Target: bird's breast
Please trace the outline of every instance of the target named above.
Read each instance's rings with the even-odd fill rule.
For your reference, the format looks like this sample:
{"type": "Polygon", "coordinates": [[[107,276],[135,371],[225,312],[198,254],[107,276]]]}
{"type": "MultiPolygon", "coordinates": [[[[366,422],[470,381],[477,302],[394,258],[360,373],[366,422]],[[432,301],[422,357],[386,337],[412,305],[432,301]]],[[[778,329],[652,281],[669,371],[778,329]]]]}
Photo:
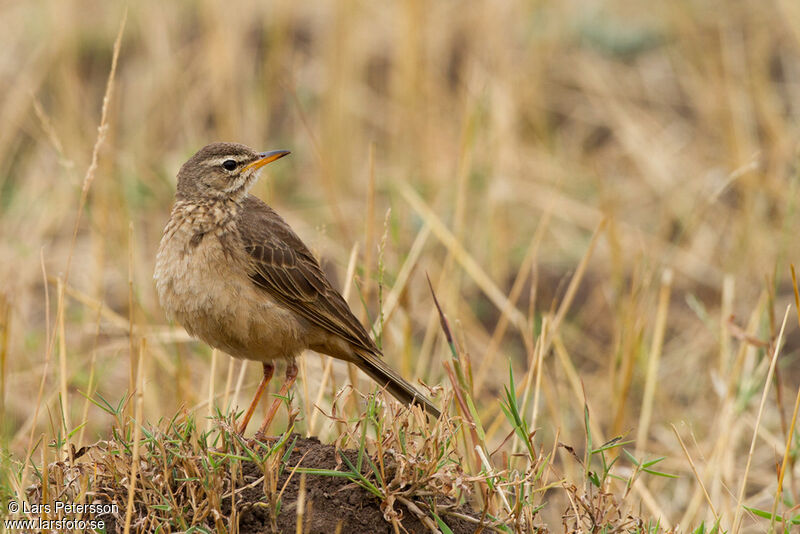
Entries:
{"type": "Polygon", "coordinates": [[[179,224],[172,228],[168,227],[162,239],[158,252],[154,277],[160,302],[168,314],[183,312],[228,308],[230,304],[236,301],[237,293],[241,292],[241,277],[237,271],[236,250],[228,241],[232,239],[231,235],[226,236],[224,230],[216,228],[202,231],[190,224],[179,224]]]}
{"type": "Polygon", "coordinates": [[[171,222],[164,233],[157,256],[154,277],[158,298],[168,317],[183,325],[190,334],[236,357],[264,361],[295,356],[304,347],[305,323],[252,283],[247,270],[249,263],[235,229],[222,226],[198,230],[198,225],[187,221],[180,223],[171,222]]]}

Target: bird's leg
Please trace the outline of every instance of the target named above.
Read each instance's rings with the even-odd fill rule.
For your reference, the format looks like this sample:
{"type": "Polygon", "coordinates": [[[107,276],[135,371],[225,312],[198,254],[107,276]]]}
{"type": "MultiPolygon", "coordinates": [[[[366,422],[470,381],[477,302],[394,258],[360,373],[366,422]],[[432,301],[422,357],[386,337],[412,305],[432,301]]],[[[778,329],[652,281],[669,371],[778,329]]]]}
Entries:
{"type": "Polygon", "coordinates": [[[293,357],[287,364],[285,381],[269,409],[265,419],[260,428],[256,434],[256,437],[262,437],[266,435],[266,432],[277,412],[280,406],[282,399],[286,397],[297,377],[298,369],[295,361],[293,357]]]}
{"type": "Polygon", "coordinates": [[[262,396],[274,373],[274,364],[271,362],[265,362],[263,365],[263,376],[256,392],[255,396],[247,410],[240,426],[239,430],[239,434],[244,434],[247,426],[262,396]]]}

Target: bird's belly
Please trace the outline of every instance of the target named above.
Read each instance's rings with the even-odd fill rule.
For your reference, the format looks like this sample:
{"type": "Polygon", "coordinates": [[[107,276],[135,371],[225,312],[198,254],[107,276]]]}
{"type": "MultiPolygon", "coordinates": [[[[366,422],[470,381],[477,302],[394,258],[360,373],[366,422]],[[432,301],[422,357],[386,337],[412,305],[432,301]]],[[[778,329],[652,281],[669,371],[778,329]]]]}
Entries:
{"type": "Polygon", "coordinates": [[[305,347],[304,340],[307,327],[294,313],[277,303],[264,291],[255,286],[244,269],[244,261],[226,254],[218,239],[209,234],[198,245],[191,245],[189,239],[185,240],[188,246],[162,246],[159,251],[154,278],[159,299],[168,316],[183,325],[190,334],[235,357],[263,361],[294,357],[305,347]]]}

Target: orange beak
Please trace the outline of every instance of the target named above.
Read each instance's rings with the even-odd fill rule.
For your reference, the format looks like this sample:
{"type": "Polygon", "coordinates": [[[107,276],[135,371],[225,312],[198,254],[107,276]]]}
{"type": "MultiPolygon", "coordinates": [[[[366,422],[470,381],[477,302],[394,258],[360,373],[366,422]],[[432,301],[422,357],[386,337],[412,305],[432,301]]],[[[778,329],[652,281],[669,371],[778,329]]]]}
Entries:
{"type": "Polygon", "coordinates": [[[259,154],[259,159],[252,162],[243,168],[242,172],[250,170],[257,170],[265,165],[290,154],[290,151],[284,150],[273,150],[275,151],[264,152],[259,154]]]}

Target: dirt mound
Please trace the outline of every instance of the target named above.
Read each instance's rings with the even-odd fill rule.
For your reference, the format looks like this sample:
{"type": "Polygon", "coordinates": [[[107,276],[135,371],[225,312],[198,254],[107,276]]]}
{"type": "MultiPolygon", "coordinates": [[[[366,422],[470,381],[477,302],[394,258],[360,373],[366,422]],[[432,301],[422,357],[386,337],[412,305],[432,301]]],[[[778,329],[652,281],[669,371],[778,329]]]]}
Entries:
{"type": "MultiPolygon", "coordinates": [[[[340,531],[350,534],[394,532],[392,524],[384,518],[381,501],[370,492],[346,478],[318,475],[307,475],[305,483],[303,532],[312,534],[321,533],[329,534],[340,531]]],[[[340,469],[335,448],[331,445],[322,444],[315,438],[298,438],[277,485],[281,489],[295,466],[333,470],[340,469]]],[[[240,512],[239,527],[241,533],[271,533],[270,511],[263,505],[265,494],[260,485],[246,489],[238,495],[237,508],[240,512]]],[[[300,476],[294,474],[282,494],[280,512],[277,517],[278,532],[296,532],[298,498],[300,494],[300,476]]],[[[420,519],[403,504],[399,503],[393,507],[399,513],[398,522],[409,533],[431,532],[420,519]]],[[[466,520],[440,511],[443,520],[454,533],[473,533],[477,525],[466,520]]],[[[251,483],[263,476],[257,465],[251,463],[244,466],[243,471],[245,482],[251,483]]],[[[344,452],[352,462],[356,463],[356,451],[344,452]]],[[[436,498],[438,504],[444,503],[444,499],[436,498]]],[[[461,509],[460,514],[471,514],[461,509]]]]}
{"type": "MultiPolygon", "coordinates": [[[[186,441],[171,440],[179,446],[168,455],[147,454],[141,458],[131,532],[150,532],[173,527],[180,530],[196,528],[198,532],[234,532],[237,524],[240,533],[296,533],[298,519],[302,520],[301,532],[309,534],[405,532],[412,533],[434,532],[473,533],[478,525],[477,516],[464,506],[458,507],[432,484],[421,488],[400,487],[396,481],[409,466],[400,466],[385,453],[382,468],[364,454],[360,462],[357,450],[340,450],[317,439],[292,435],[280,443],[239,442],[240,447],[213,450],[201,445],[202,455],[186,441]],[[377,482],[379,471],[389,490],[377,482]],[[163,477],[165,467],[172,475],[163,477]]],[[[81,493],[93,495],[89,501],[118,505],[115,512],[93,517],[79,514],[66,519],[102,519],[108,533],[123,533],[130,466],[128,453],[120,455],[119,441],[99,442],[79,453],[81,463],[55,462],[49,469],[51,488],[61,487],[62,498],[75,501],[77,487],[71,483],[60,485],[58,481],[77,481],[79,472],[94,478],[81,493]]],[[[44,494],[40,484],[28,491],[32,502],[42,503],[44,494]]],[[[170,441],[162,434],[159,440],[149,442],[154,451],[170,441]]]]}

